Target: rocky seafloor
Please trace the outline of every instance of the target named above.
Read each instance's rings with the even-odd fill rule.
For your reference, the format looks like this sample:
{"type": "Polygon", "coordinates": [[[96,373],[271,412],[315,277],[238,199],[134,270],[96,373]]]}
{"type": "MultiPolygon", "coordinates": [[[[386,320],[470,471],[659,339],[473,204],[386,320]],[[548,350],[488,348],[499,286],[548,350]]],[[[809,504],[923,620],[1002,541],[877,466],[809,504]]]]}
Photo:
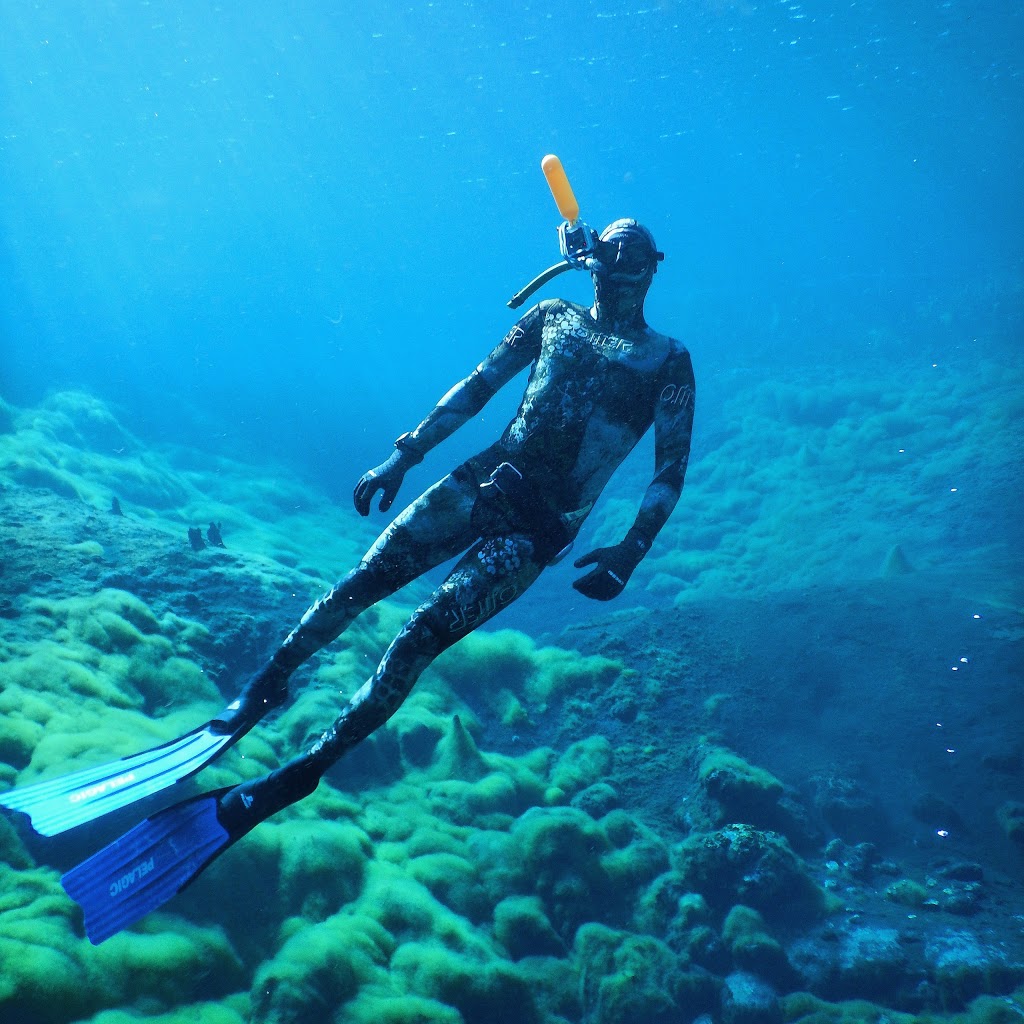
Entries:
{"type": "MultiPolygon", "coordinates": [[[[130,809],[56,839],[37,838],[17,815],[0,819],[0,1023],[37,1024],[385,1022],[740,1022],[1024,1018],[1024,740],[1020,696],[1021,617],[997,582],[935,562],[914,571],[889,559],[872,580],[819,582],[743,598],[696,594],[668,604],[655,595],[632,607],[565,608],[554,625],[547,592],[444,655],[389,724],[336,767],[316,793],[248,835],[162,911],[96,948],[85,939],[79,912],[59,888],[59,873],[171,798],[130,809]]],[[[180,467],[138,446],[131,471],[110,469],[105,451],[134,444],[101,408],[67,401],[34,414],[9,409],[0,466],[0,786],[6,788],[128,753],[179,734],[220,708],[368,535],[331,540],[337,512],[286,481],[255,489],[229,465],[180,467]],[[220,522],[226,547],[192,547],[187,532],[220,522]]],[[[297,674],[294,702],[182,790],[211,789],[273,768],[329,724],[341,700],[363,680],[412,604],[384,604],[297,674]]],[[[549,586],[567,588],[558,568],[549,586]]]]}

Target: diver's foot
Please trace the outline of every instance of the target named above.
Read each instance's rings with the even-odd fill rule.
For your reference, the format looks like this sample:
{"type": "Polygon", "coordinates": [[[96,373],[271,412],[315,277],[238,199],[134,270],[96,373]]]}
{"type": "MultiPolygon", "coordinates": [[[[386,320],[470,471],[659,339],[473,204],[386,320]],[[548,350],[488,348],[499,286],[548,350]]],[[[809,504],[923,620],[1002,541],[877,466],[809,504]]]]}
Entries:
{"type": "Polygon", "coordinates": [[[318,786],[323,770],[313,757],[306,755],[296,758],[267,775],[235,786],[220,797],[217,817],[234,840],[248,832],[257,824],[278,811],[310,795],[318,786]]]}

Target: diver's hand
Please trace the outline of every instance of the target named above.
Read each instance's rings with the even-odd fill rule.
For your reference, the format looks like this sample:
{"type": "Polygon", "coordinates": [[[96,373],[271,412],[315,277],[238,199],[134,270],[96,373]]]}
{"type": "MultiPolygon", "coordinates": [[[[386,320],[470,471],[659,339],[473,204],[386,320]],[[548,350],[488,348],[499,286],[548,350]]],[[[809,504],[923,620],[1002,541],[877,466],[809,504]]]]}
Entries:
{"type": "Polygon", "coordinates": [[[631,575],[645,554],[648,547],[643,542],[627,535],[625,540],[614,546],[598,548],[573,562],[577,569],[596,563],[596,568],[572,583],[573,588],[585,596],[596,600],[607,601],[617,597],[624,589],[631,575]]]}
{"type": "Polygon", "coordinates": [[[383,491],[378,507],[381,512],[387,512],[393,504],[407,471],[417,460],[397,447],[390,457],[376,468],[370,470],[361,477],[354,491],[354,505],[359,514],[364,517],[369,514],[371,501],[375,493],[379,490],[383,491]]]}

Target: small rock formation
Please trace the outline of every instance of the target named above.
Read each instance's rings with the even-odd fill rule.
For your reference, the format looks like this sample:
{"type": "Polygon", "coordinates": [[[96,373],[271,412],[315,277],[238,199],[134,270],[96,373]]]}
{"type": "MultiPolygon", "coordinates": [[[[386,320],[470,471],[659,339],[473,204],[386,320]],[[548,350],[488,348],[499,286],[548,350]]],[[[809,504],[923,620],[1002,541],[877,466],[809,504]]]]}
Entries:
{"type": "Polygon", "coordinates": [[[915,571],[899,544],[892,546],[886,557],[881,570],[882,578],[890,578],[911,573],[915,571]]]}

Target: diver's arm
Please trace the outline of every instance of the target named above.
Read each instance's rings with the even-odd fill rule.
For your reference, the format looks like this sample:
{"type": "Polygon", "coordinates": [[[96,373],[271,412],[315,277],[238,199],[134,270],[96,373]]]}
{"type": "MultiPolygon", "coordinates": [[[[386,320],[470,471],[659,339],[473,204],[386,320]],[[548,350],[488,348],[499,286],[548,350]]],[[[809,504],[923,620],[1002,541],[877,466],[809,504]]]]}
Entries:
{"type": "Polygon", "coordinates": [[[384,513],[391,507],[407,471],[422,461],[426,453],[439,444],[481,411],[492,396],[539,355],[543,321],[551,301],[536,305],[525,314],[492,352],[471,374],[448,391],[434,408],[414,430],[403,434],[395,442],[395,450],[384,463],[364,473],[354,490],[354,505],[361,516],[369,515],[371,499],[377,491],[382,491],[378,509],[384,513]]]}
{"type": "Polygon", "coordinates": [[[689,353],[680,346],[680,351],[668,360],[661,380],[655,416],[655,476],[646,491],[634,524],[627,536],[632,535],[647,551],[675,508],[682,490],[690,450],[695,401],[695,382],[689,353]]]}
{"type": "Polygon", "coordinates": [[[530,308],[499,344],[470,375],[450,389],[421,423],[412,431],[401,436],[395,445],[421,457],[434,448],[482,410],[491,397],[522,370],[537,358],[540,350],[541,330],[546,312],[551,303],[547,301],[530,308]]]}
{"type": "Polygon", "coordinates": [[[633,572],[649,550],[677,503],[682,489],[690,448],[695,396],[693,373],[689,355],[680,345],[677,352],[667,361],[658,385],[658,395],[654,418],[655,430],[655,476],[646,491],[634,523],[622,541],[615,545],[599,548],[576,560],[575,567],[596,566],[591,571],[573,583],[573,587],[585,596],[598,600],[609,600],[621,593],[633,572]]]}

